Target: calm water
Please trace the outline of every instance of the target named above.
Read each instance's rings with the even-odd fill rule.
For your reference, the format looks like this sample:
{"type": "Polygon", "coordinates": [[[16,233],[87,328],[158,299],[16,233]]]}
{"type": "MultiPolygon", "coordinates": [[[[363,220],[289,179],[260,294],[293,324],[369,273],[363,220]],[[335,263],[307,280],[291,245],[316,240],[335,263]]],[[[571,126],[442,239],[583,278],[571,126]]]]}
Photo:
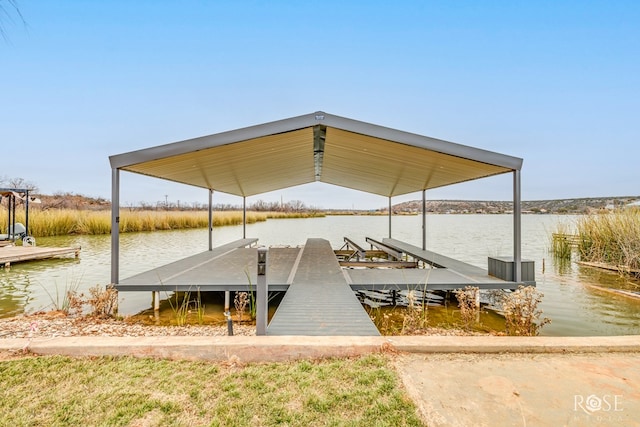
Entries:
{"type": "MultiPolygon", "coordinates": [[[[542,307],[545,316],[553,320],[543,328],[542,335],[578,336],[587,335],[623,335],[640,333],[640,301],[606,292],[595,287],[613,287],[638,290],[640,284],[611,274],[580,267],[573,263],[557,266],[548,252],[550,234],[559,222],[572,225],[576,217],[562,216],[524,215],[522,222],[523,258],[535,260],[537,288],[545,294],[542,307]]],[[[74,236],[38,239],[39,246],[58,246],[79,245],[83,248],[79,259],[68,258],[16,264],[8,271],[0,270],[0,318],[50,308],[52,300],[72,286],[84,291],[97,284],[104,286],[110,281],[110,236],[74,236]]],[[[512,217],[508,215],[432,215],[427,218],[427,248],[487,269],[487,256],[512,255],[512,217]]],[[[303,245],[307,237],[321,237],[329,240],[336,249],[342,247],[344,235],[365,246],[365,237],[382,238],[388,235],[388,218],[381,216],[336,216],[323,218],[271,220],[247,226],[247,237],[258,237],[261,245],[303,245]]],[[[126,277],[208,249],[207,230],[178,231],[128,234],[121,235],[121,278],[126,277]]],[[[421,246],[421,216],[399,216],[392,219],[392,237],[421,246]]],[[[132,314],[150,308],[150,293],[121,293],[120,311],[125,314],[132,314]]],[[[223,227],[214,230],[214,246],[242,237],[242,227],[223,227]]]]}

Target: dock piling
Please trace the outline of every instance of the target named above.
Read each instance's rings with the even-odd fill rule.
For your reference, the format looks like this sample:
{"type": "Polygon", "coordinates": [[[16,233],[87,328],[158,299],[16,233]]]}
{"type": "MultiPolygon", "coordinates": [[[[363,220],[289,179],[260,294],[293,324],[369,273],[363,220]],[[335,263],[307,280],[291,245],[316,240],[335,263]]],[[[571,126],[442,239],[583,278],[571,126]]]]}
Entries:
{"type": "Polygon", "coordinates": [[[153,302],[154,312],[159,312],[160,308],[160,293],[159,291],[155,291],[153,292],[152,293],[152,298],[153,302]]]}
{"type": "Polygon", "coordinates": [[[230,291],[226,290],[225,293],[224,314],[227,324],[228,334],[229,336],[233,336],[233,323],[230,312],[230,291]]]}

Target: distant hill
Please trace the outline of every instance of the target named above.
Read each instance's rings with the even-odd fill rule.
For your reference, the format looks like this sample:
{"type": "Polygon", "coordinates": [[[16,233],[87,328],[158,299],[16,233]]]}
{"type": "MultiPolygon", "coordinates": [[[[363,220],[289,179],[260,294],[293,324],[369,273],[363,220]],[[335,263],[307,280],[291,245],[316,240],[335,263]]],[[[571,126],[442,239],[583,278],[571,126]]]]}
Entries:
{"type": "Polygon", "coordinates": [[[103,198],[96,198],[70,193],[59,193],[52,195],[36,195],[41,201],[40,208],[45,209],[66,209],[89,210],[105,210],[110,209],[111,205],[110,201],[103,198]]]}
{"type": "MultiPolygon", "coordinates": [[[[580,214],[623,206],[633,202],[640,201],[640,196],[624,196],[620,197],[605,197],[522,201],[522,213],[549,214],[580,214]]],[[[512,211],[512,202],[508,201],[452,200],[427,200],[426,204],[427,212],[442,214],[467,214],[471,213],[494,214],[508,213],[512,211]]],[[[60,209],[103,210],[110,209],[111,205],[109,200],[102,198],[94,198],[71,193],[59,193],[54,195],[37,195],[43,201],[38,207],[42,209],[60,209]]],[[[415,200],[392,205],[393,213],[421,213],[422,205],[421,200],[415,200]]],[[[182,210],[188,207],[194,209],[190,204],[183,206],[170,206],[171,210],[182,210]]],[[[375,211],[366,212],[372,214],[387,212],[386,208],[375,211]]],[[[326,210],[345,213],[355,213],[351,210],[326,210]]],[[[157,207],[149,205],[136,208],[153,209],[157,207]]],[[[206,209],[205,205],[199,205],[195,209],[206,209]]],[[[241,206],[227,208],[241,209],[241,206]]],[[[322,211],[323,209],[313,208],[322,211]]]]}
{"type": "MultiPolygon", "coordinates": [[[[640,200],[640,196],[625,196],[623,197],[610,197],[563,199],[528,201],[522,201],[522,212],[540,214],[582,214],[622,206],[640,200]]],[[[456,200],[426,200],[426,212],[446,214],[466,214],[470,213],[497,214],[512,212],[513,203],[509,201],[478,201],[456,200]]],[[[422,211],[422,200],[415,200],[392,205],[393,213],[416,213],[422,211]]],[[[386,208],[379,211],[387,211],[386,208]]]]}

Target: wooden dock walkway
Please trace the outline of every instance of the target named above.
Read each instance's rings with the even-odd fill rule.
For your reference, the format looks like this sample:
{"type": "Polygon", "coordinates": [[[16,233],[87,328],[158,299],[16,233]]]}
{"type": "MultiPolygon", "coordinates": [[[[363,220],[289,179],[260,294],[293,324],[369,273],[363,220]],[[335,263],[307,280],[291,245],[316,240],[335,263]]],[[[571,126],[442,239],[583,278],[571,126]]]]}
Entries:
{"type": "Polygon", "coordinates": [[[360,336],[376,336],[380,334],[347,282],[329,241],[322,239],[308,239],[303,249],[291,284],[267,328],[267,335],[360,336]]]}
{"type": "Polygon", "coordinates": [[[8,269],[12,263],[46,259],[73,254],[77,259],[81,249],[80,247],[60,247],[56,248],[50,247],[28,246],[2,246],[0,249],[0,266],[3,266],[8,269]]]}

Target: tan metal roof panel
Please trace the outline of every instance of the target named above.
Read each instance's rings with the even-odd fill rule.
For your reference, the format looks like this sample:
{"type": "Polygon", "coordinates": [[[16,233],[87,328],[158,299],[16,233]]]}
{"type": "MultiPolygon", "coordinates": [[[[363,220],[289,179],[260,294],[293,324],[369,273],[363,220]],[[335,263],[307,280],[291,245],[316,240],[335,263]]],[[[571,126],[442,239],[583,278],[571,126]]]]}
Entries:
{"type": "Polygon", "coordinates": [[[459,144],[401,131],[320,112],[131,152],[109,157],[113,168],[242,196],[249,196],[315,181],[323,182],[385,196],[394,196],[448,185],[521,169],[522,159],[459,144]]]}

